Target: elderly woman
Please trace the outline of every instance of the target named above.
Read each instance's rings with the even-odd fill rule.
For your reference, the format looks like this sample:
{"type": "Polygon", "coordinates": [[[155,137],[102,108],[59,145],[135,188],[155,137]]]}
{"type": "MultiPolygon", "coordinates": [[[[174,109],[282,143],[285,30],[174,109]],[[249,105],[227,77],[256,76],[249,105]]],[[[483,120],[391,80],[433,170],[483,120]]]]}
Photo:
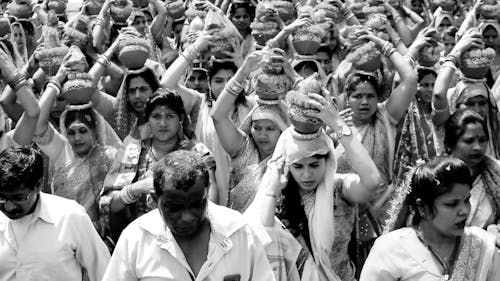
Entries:
{"type": "Polygon", "coordinates": [[[447,152],[452,155],[463,160],[471,172],[473,181],[471,192],[471,213],[467,221],[467,225],[477,226],[486,229],[489,225],[497,223],[500,219],[500,161],[497,160],[486,154],[489,138],[486,124],[480,115],[470,110],[460,110],[451,115],[445,126],[445,137],[444,142],[447,152]]]}
{"type": "Polygon", "coordinates": [[[471,48],[481,47],[484,45],[481,34],[475,30],[468,30],[457,43],[445,60],[438,74],[433,92],[433,122],[437,127],[441,127],[455,110],[460,109],[470,109],[478,113],[486,121],[488,128],[488,137],[490,140],[487,147],[487,154],[496,158],[500,157],[500,144],[499,140],[500,128],[499,118],[497,105],[489,88],[483,80],[463,78],[458,82],[455,88],[449,89],[449,85],[454,77],[457,66],[457,58],[460,58],[463,53],[471,48]]]}
{"type": "MultiPolygon", "coordinates": [[[[341,118],[334,106],[323,97],[315,94],[310,94],[311,100],[307,103],[317,109],[318,113],[310,113],[312,117],[320,118],[326,125],[341,135],[340,142],[345,149],[345,153],[353,162],[352,171],[356,174],[339,174],[336,170],[336,158],[332,140],[321,130],[312,134],[300,134],[292,127],[285,130],[278,141],[271,161],[262,181],[255,199],[247,212],[248,215],[257,215],[262,225],[268,230],[269,238],[264,233],[262,240],[269,242],[266,247],[269,258],[274,255],[273,250],[276,244],[286,249],[281,254],[289,252],[287,248],[293,251],[295,244],[299,244],[300,251],[297,260],[291,260],[292,266],[296,266],[300,275],[300,280],[355,280],[354,274],[355,269],[348,255],[348,247],[353,229],[355,204],[366,202],[371,199],[373,193],[382,182],[380,174],[370,156],[359,140],[341,118]],[[276,229],[281,229],[281,224],[274,219],[275,214],[296,240],[284,245],[280,245],[287,234],[274,235],[276,229]]],[[[293,280],[293,271],[282,268],[283,264],[273,264],[273,268],[287,271],[286,280],[293,280]]],[[[273,258],[271,264],[280,259],[273,258]]],[[[276,274],[277,280],[282,275],[276,274]]]]}
{"type": "Polygon", "coordinates": [[[417,168],[411,177],[409,201],[415,213],[411,226],[384,235],[377,239],[369,255],[361,274],[360,281],[392,281],[401,280],[405,281],[420,280],[464,280],[487,281],[500,280],[500,252],[495,246],[495,237],[480,228],[474,227],[466,227],[466,221],[471,211],[470,196],[473,179],[466,164],[459,159],[447,158],[437,158],[417,168]]]}
{"type": "Polygon", "coordinates": [[[119,151],[105,181],[100,203],[101,211],[108,221],[111,228],[111,236],[115,242],[123,229],[128,223],[151,209],[147,204],[147,193],[152,189],[152,180],[150,169],[155,162],[170,152],[178,150],[188,150],[195,151],[206,157],[210,156],[210,151],[201,143],[187,139],[183,131],[183,121],[186,117],[182,100],[178,93],[172,90],[160,89],[147,101],[145,108],[145,117],[150,127],[151,137],[146,139],[134,138],[136,134],[132,134],[127,137],[124,148],[119,151]]]}

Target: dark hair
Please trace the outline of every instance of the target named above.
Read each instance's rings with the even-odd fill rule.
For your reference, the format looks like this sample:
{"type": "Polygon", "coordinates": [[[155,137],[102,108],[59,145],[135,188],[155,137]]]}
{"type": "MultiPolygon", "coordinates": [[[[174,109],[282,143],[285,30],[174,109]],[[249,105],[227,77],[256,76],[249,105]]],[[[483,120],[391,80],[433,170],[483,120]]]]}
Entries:
{"type": "Polygon", "coordinates": [[[186,114],[181,96],[179,95],[177,91],[172,90],[163,88],[159,88],[148,100],[146,104],[145,111],[145,116],[146,120],[148,120],[152,111],[158,106],[166,106],[175,112],[181,118],[185,116],[186,114]]]}
{"type": "Polygon", "coordinates": [[[375,75],[360,73],[354,73],[350,75],[346,82],[345,89],[346,95],[349,97],[355,90],[358,85],[364,82],[371,84],[372,86],[375,90],[377,94],[377,97],[381,90],[377,78],[375,75]]]}
{"type": "MultiPolygon", "coordinates": [[[[227,61],[225,62],[218,62],[214,61],[209,69],[208,74],[209,82],[211,82],[214,76],[221,70],[228,70],[234,72],[232,73],[236,73],[238,69],[236,65],[232,62],[227,61]]],[[[244,94],[243,92],[238,95],[238,96],[235,101],[235,104],[246,104],[246,99],[244,94]]],[[[206,95],[209,107],[211,107],[212,103],[215,98],[210,90],[206,95]]]]}
{"type": "Polygon", "coordinates": [[[449,27],[443,32],[442,37],[443,38],[447,36],[449,36],[453,38],[455,38],[456,33],[458,32],[458,28],[454,26],[451,26],[449,27]]]}
{"type": "MultiPolygon", "coordinates": [[[[312,250],[311,245],[309,234],[308,221],[301,198],[300,193],[300,186],[294,178],[290,172],[287,176],[288,180],[286,187],[282,190],[283,200],[283,210],[281,214],[278,214],[279,219],[288,221],[288,228],[294,236],[302,235],[306,243],[310,250],[312,250]]],[[[317,159],[327,159],[329,156],[329,154],[317,154],[312,156],[317,159]]]]}
{"type": "Polygon", "coordinates": [[[436,70],[435,72],[434,70],[427,68],[418,68],[417,71],[418,79],[418,83],[420,83],[422,79],[428,75],[434,75],[435,79],[437,76],[436,70]]]}
{"type": "Polygon", "coordinates": [[[453,184],[465,184],[472,188],[473,179],[467,166],[463,161],[457,158],[448,156],[444,157],[436,157],[425,164],[417,167],[411,179],[410,187],[411,191],[406,200],[415,212],[412,222],[413,225],[417,225],[422,220],[422,216],[418,211],[417,199],[420,199],[424,206],[427,206],[432,212],[430,215],[434,216],[436,211],[434,205],[436,198],[450,192],[453,188],[453,184]]]}
{"type": "Polygon", "coordinates": [[[253,21],[255,16],[255,7],[249,2],[237,1],[233,1],[230,11],[230,17],[233,17],[236,12],[236,10],[240,8],[244,8],[249,15],[250,17],[250,21],[253,21]]]}
{"type": "Polygon", "coordinates": [[[328,57],[332,57],[334,52],[333,51],[329,46],[325,45],[321,46],[318,50],[317,53],[322,52],[323,52],[327,53],[328,57]]]}
{"type": "Polygon", "coordinates": [[[78,109],[72,109],[68,110],[65,116],[64,122],[64,126],[67,128],[74,122],[78,120],[84,124],[91,129],[95,131],[97,127],[97,118],[96,114],[93,109],[89,107],[90,108],[78,109]]]}
{"type": "Polygon", "coordinates": [[[208,168],[200,155],[196,152],[184,150],[180,150],[171,152],[154,164],[153,169],[154,190],[157,197],[161,196],[167,183],[172,189],[187,191],[199,180],[203,180],[208,188],[209,179],[208,168]]]}
{"type": "Polygon", "coordinates": [[[469,124],[481,124],[485,134],[487,138],[489,138],[488,129],[486,123],[479,114],[471,110],[468,109],[464,110],[458,110],[453,114],[449,117],[445,124],[445,129],[444,146],[449,154],[455,147],[457,143],[459,138],[465,133],[466,126],[469,124]]]}
{"type": "Polygon", "coordinates": [[[15,191],[22,184],[27,188],[33,191],[42,178],[43,174],[43,159],[41,154],[36,150],[32,148],[7,148],[0,153],[0,189],[3,191],[15,191]]]}
{"type": "Polygon", "coordinates": [[[135,78],[139,77],[142,78],[148,83],[152,90],[154,92],[158,90],[159,86],[157,79],[155,75],[152,70],[148,69],[145,70],[145,71],[137,73],[132,73],[128,74],[125,80],[125,91],[127,92],[129,87],[130,81],[135,78]]]}
{"type": "Polygon", "coordinates": [[[310,60],[306,60],[299,62],[296,66],[295,64],[294,70],[298,72],[303,69],[306,68],[310,68],[315,72],[319,72],[318,66],[314,61],[310,60]]]}

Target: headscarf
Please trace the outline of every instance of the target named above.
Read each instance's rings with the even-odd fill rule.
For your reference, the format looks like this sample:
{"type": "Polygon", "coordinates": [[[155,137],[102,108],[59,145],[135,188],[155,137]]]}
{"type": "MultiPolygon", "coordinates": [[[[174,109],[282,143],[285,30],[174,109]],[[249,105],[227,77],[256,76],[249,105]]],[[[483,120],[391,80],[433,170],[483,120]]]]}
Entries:
{"type": "MultiPolygon", "coordinates": [[[[146,27],[143,34],[144,38],[147,39],[149,47],[149,59],[154,60],[152,61],[160,62],[161,60],[161,52],[158,48],[150,29],[148,25],[146,27]]],[[[138,9],[134,9],[127,20],[127,25],[131,26],[137,17],[143,17],[146,21],[146,16],[143,11],[142,11],[138,9]]]]}
{"type": "Polygon", "coordinates": [[[485,30],[487,27],[491,27],[495,29],[499,35],[500,38],[500,25],[497,20],[483,20],[485,21],[481,21],[481,22],[478,26],[478,28],[481,33],[482,34],[485,30]]]}
{"type": "Polygon", "coordinates": [[[436,14],[435,14],[433,27],[438,28],[438,26],[442,23],[444,19],[448,19],[450,21],[451,25],[456,26],[456,23],[452,13],[448,11],[445,11],[441,9],[437,10],[436,9],[436,14]]]}
{"type": "MultiPolygon", "coordinates": [[[[322,129],[317,134],[307,135],[298,134],[293,127],[290,127],[281,134],[271,160],[277,160],[279,157],[284,156],[286,165],[288,166],[299,160],[318,154],[323,155],[328,154],[326,166],[326,171],[323,179],[316,189],[314,205],[309,213],[307,214],[311,246],[312,251],[305,264],[301,279],[313,281],[340,280],[334,271],[329,258],[332,251],[335,233],[334,210],[334,183],[336,168],[336,158],[334,154],[334,146],[333,142],[322,129]]],[[[267,175],[271,169],[268,169],[262,180],[262,187],[270,185],[268,176],[267,175]]]]}
{"type": "Polygon", "coordinates": [[[13,56],[14,56],[16,65],[17,67],[21,67],[25,65],[28,61],[27,43],[26,38],[25,32],[23,27],[20,22],[15,22],[11,24],[11,35],[10,40],[12,43],[14,47],[14,52],[13,56]],[[14,35],[14,30],[15,26],[19,28],[21,32],[23,40],[23,46],[18,46],[18,45],[15,40],[14,35]],[[21,47],[21,51],[19,50],[20,48],[18,47],[21,47]],[[16,58],[15,56],[19,56],[16,58]]]}
{"type": "Polygon", "coordinates": [[[449,102],[450,114],[454,113],[457,109],[457,107],[468,99],[478,96],[485,97],[489,104],[489,108],[486,122],[488,126],[490,136],[489,137],[491,147],[494,158],[500,158],[500,124],[499,113],[496,101],[490,89],[486,84],[486,79],[473,79],[462,77],[460,81],[457,84],[454,91],[449,94],[448,100],[449,102]]]}
{"type": "Polygon", "coordinates": [[[159,83],[158,78],[154,70],[146,65],[142,68],[137,70],[128,70],[123,80],[117,95],[116,98],[117,103],[115,107],[114,122],[116,124],[113,124],[117,134],[123,139],[130,133],[132,129],[136,124],[137,118],[133,111],[130,107],[128,99],[127,90],[127,81],[130,80],[129,75],[132,74],[139,74],[143,73],[148,72],[154,77],[157,88],[159,87],[159,83]]]}
{"type": "MultiPolygon", "coordinates": [[[[96,128],[97,140],[98,144],[104,146],[110,146],[114,147],[118,149],[122,146],[122,142],[116,133],[106,120],[98,113],[92,109],[95,115],[97,124],[96,128]]],[[[92,104],[90,103],[83,105],[71,105],[67,106],[65,111],[61,114],[60,121],[60,126],[61,134],[66,135],[67,128],[64,124],[69,111],[80,110],[91,108],[92,104]]]]}
{"type": "Polygon", "coordinates": [[[301,63],[306,62],[313,62],[316,66],[318,70],[317,72],[319,75],[322,81],[325,79],[326,75],[323,68],[319,62],[318,63],[317,58],[315,55],[311,56],[301,55],[295,55],[295,56],[291,63],[291,65],[295,70],[295,67],[301,63]]]}
{"type": "Polygon", "coordinates": [[[266,101],[256,98],[257,105],[249,112],[247,116],[240,125],[240,129],[250,137],[251,128],[253,121],[262,120],[269,120],[273,122],[282,132],[288,128],[289,120],[287,113],[288,111],[286,106],[283,102],[279,100],[273,101],[266,101]]]}

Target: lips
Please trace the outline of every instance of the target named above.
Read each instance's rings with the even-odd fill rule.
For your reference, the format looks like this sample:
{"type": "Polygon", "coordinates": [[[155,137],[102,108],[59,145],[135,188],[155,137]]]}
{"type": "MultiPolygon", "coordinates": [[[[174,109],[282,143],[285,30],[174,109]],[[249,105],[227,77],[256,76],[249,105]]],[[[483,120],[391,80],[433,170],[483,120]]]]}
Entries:
{"type": "Polygon", "coordinates": [[[463,229],[465,227],[466,223],[466,219],[463,220],[455,224],[456,227],[460,229],[463,229]]]}

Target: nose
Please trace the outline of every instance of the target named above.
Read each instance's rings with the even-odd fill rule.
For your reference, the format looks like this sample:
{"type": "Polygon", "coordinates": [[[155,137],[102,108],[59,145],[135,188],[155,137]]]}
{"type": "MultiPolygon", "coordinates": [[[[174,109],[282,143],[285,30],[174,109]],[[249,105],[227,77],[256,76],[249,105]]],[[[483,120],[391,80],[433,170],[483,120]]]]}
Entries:
{"type": "Polygon", "coordinates": [[[470,212],[470,207],[471,209],[470,203],[468,200],[467,202],[462,204],[460,209],[459,210],[458,215],[462,217],[468,217],[470,212]]]}
{"type": "Polygon", "coordinates": [[[160,126],[164,127],[165,126],[167,125],[167,119],[165,118],[161,118],[160,121],[160,126]]]}
{"type": "Polygon", "coordinates": [[[190,223],[194,222],[195,218],[195,216],[191,214],[192,213],[187,210],[184,210],[181,214],[181,215],[180,219],[182,223],[186,224],[190,224],[190,223]]]}
{"type": "Polygon", "coordinates": [[[474,141],[472,145],[473,145],[473,150],[478,151],[479,151],[483,148],[482,147],[479,141],[474,141]]]}
{"type": "Polygon", "coordinates": [[[76,140],[80,140],[81,138],[81,137],[80,133],[76,132],[74,136],[75,141],[76,140]]]}
{"type": "Polygon", "coordinates": [[[310,168],[309,167],[305,167],[302,172],[302,178],[305,180],[307,180],[311,178],[312,174],[312,172],[310,168]]]}

